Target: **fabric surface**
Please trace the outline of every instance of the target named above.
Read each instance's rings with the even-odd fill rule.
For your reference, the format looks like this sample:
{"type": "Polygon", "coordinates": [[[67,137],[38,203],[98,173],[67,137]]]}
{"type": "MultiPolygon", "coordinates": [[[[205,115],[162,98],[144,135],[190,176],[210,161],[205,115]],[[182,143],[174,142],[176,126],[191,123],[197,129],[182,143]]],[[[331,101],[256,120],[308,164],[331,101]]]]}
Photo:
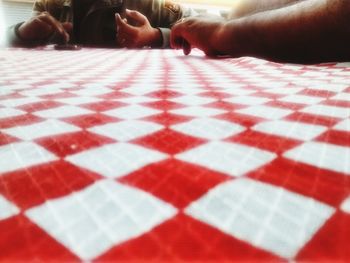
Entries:
{"type": "Polygon", "coordinates": [[[128,50],[84,49],[77,51],[55,51],[51,46],[40,49],[7,49],[0,52],[0,262],[30,261],[157,262],[191,261],[198,262],[265,261],[328,261],[349,262],[350,256],[350,64],[299,65],[279,64],[253,58],[227,59],[209,59],[196,52],[187,57],[174,50],[128,50]]]}

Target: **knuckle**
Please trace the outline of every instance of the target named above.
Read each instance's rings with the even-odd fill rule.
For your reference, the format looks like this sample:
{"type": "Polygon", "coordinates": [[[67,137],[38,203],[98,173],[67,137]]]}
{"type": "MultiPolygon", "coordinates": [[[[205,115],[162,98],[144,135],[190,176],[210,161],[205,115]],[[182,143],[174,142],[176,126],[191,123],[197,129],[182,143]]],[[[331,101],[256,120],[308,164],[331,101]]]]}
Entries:
{"type": "Polygon", "coordinates": [[[48,17],[49,15],[49,13],[45,11],[43,12],[38,16],[43,17],[48,17]]]}
{"type": "Polygon", "coordinates": [[[32,22],[34,25],[39,25],[43,23],[40,19],[40,18],[37,17],[33,19],[32,22]]]}

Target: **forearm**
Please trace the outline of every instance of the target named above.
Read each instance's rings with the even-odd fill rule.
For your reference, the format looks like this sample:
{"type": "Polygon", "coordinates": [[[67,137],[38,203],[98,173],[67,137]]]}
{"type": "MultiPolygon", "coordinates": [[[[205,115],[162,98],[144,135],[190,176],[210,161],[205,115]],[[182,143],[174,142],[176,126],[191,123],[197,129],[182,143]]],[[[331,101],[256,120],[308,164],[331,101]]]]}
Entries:
{"type": "Polygon", "coordinates": [[[250,16],[226,22],[217,33],[215,38],[220,39],[217,44],[217,50],[234,56],[251,55],[270,59],[297,62],[312,62],[336,60],[350,60],[350,25],[349,21],[350,13],[350,1],[346,0],[307,0],[302,2],[279,9],[258,13],[250,16]]]}

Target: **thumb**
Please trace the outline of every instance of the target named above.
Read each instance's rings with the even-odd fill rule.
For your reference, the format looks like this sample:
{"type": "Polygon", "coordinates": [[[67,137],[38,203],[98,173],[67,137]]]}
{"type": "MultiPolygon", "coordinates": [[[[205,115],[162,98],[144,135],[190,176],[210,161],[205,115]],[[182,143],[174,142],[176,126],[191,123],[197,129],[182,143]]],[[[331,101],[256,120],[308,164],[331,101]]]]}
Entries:
{"type": "Polygon", "coordinates": [[[187,40],[183,39],[182,43],[182,47],[184,55],[186,55],[186,56],[190,54],[191,52],[192,47],[191,45],[187,40]]]}

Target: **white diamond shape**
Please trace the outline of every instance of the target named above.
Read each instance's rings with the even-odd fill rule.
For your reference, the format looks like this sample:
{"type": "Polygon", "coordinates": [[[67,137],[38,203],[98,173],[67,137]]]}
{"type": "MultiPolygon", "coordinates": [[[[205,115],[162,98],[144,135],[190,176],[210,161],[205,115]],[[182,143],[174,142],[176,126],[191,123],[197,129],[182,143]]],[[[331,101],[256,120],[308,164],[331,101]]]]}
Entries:
{"type": "Polygon", "coordinates": [[[222,114],[226,112],[227,111],[212,108],[196,106],[192,106],[194,107],[189,107],[173,110],[169,111],[174,114],[187,116],[200,117],[207,117],[222,114]]]}
{"type": "Polygon", "coordinates": [[[191,106],[197,106],[207,104],[216,101],[214,98],[205,97],[189,95],[187,96],[185,96],[177,97],[169,100],[173,102],[191,106]]]}
{"type": "MultiPolygon", "coordinates": [[[[243,88],[234,88],[230,87],[232,88],[228,88],[217,90],[217,92],[222,92],[227,94],[236,95],[241,95],[239,96],[248,95],[256,92],[256,90],[243,88]]],[[[231,85],[233,84],[228,84],[231,85]]]]}
{"type": "Polygon", "coordinates": [[[200,199],[192,203],[186,210],[186,214],[215,227],[226,233],[257,247],[264,249],[286,258],[293,258],[298,252],[314,235],[332,215],[336,209],[310,198],[288,191],[284,189],[249,179],[240,178],[220,185],[213,189],[200,199]]]}
{"type": "Polygon", "coordinates": [[[134,84],[128,87],[129,88],[122,89],[119,91],[131,94],[137,96],[141,96],[149,93],[158,91],[162,88],[160,84],[152,82],[146,83],[148,82],[145,82],[141,84],[134,84]]]}
{"type": "Polygon", "coordinates": [[[347,199],[342,202],[341,206],[341,210],[349,214],[350,214],[350,195],[347,199]]]}
{"type": "Polygon", "coordinates": [[[207,139],[212,140],[217,140],[226,138],[232,136],[241,132],[245,130],[243,126],[229,122],[210,118],[198,118],[200,119],[195,119],[188,122],[183,123],[171,126],[171,129],[189,135],[193,136],[207,139]]]}
{"type": "Polygon", "coordinates": [[[88,129],[89,131],[121,141],[127,141],[131,140],[151,134],[160,130],[164,128],[164,126],[150,122],[134,120],[130,120],[128,121],[124,121],[116,123],[112,123],[100,126],[98,126],[88,129]]]}
{"type": "Polygon", "coordinates": [[[19,213],[19,209],[14,205],[11,203],[1,195],[0,196],[0,220],[3,220],[18,214],[19,213]]]}
{"type": "Polygon", "coordinates": [[[63,92],[61,89],[55,88],[51,88],[50,86],[46,88],[44,87],[43,89],[42,87],[29,90],[26,90],[19,93],[25,96],[41,96],[55,94],[63,92]]]}
{"type": "Polygon", "coordinates": [[[113,100],[118,101],[129,104],[137,104],[148,103],[152,102],[159,101],[159,99],[149,97],[141,96],[133,96],[131,97],[116,99],[113,100]]]}
{"type": "Polygon", "coordinates": [[[73,132],[80,131],[80,128],[70,124],[58,120],[52,119],[30,125],[18,126],[12,128],[4,129],[0,129],[0,131],[23,140],[32,140],[43,137],[56,135],[73,132]]]}
{"type": "Polygon", "coordinates": [[[343,121],[338,123],[338,124],[333,127],[333,129],[347,132],[350,132],[350,119],[347,119],[343,121]]]}
{"type": "Polygon", "coordinates": [[[9,108],[0,108],[0,119],[3,118],[7,118],[14,117],[22,115],[24,115],[27,113],[25,112],[17,109],[9,108]]]}
{"type": "Polygon", "coordinates": [[[343,173],[350,175],[350,148],[325,143],[313,142],[308,142],[288,151],[283,154],[284,157],[300,162],[315,166],[321,168],[327,169],[338,172],[343,173]]]}
{"type": "Polygon", "coordinates": [[[349,92],[347,93],[339,93],[336,95],[330,98],[333,100],[349,101],[350,101],[350,94],[349,92]]]}
{"type": "Polygon", "coordinates": [[[14,171],[18,169],[22,169],[34,165],[45,163],[52,161],[57,160],[57,157],[43,148],[33,143],[29,142],[22,142],[18,143],[9,144],[0,147],[0,176],[1,173],[14,171]]]}
{"type": "Polygon", "coordinates": [[[350,108],[342,107],[331,106],[325,105],[314,105],[305,108],[301,110],[301,112],[313,114],[318,115],[331,117],[338,118],[346,118],[350,117],[350,108]]]}
{"type": "MultiPolygon", "coordinates": [[[[32,89],[32,86],[31,85],[23,84],[13,84],[9,85],[2,85],[2,89],[7,90],[15,91],[17,90],[32,89]]],[[[2,78],[3,80],[3,77],[2,78]]]]}
{"type": "Polygon", "coordinates": [[[285,87],[281,88],[274,88],[266,90],[263,91],[267,93],[278,94],[284,95],[287,94],[295,94],[302,91],[303,90],[305,89],[301,88],[292,88],[285,87]]]}
{"type": "Polygon", "coordinates": [[[161,113],[162,111],[138,105],[131,105],[129,106],[123,107],[103,112],[105,114],[110,116],[119,118],[124,119],[137,119],[147,117],[161,113]]]}
{"type": "Polygon", "coordinates": [[[58,107],[46,110],[38,111],[33,113],[34,115],[45,118],[65,118],[83,115],[93,113],[93,111],[78,107],[74,106],[60,106],[62,107],[58,107]]]}
{"type": "Polygon", "coordinates": [[[149,164],[163,160],[168,157],[165,154],[152,150],[147,149],[139,146],[125,143],[116,143],[107,145],[66,157],[66,160],[76,165],[90,170],[100,174],[106,177],[110,177],[115,178],[124,176],[149,164]]]}
{"type": "Polygon", "coordinates": [[[294,94],[296,95],[292,95],[280,98],[278,100],[285,102],[295,103],[300,104],[304,104],[308,105],[315,104],[319,103],[325,99],[323,98],[311,96],[309,96],[294,94]]]}
{"type": "Polygon", "coordinates": [[[254,106],[238,110],[236,110],[236,112],[253,116],[268,119],[279,119],[284,117],[292,113],[293,113],[293,111],[280,108],[262,105],[260,106],[254,106]]]}
{"type": "Polygon", "coordinates": [[[76,84],[71,83],[67,82],[56,82],[58,83],[53,83],[46,85],[41,86],[40,88],[43,89],[69,89],[76,88],[76,84]]]}
{"type": "Polygon", "coordinates": [[[6,100],[0,101],[0,104],[6,107],[16,107],[28,104],[37,103],[42,101],[44,100],[39,98],[33,97],[27,97],[25,98],[10,99],[6,100]]]}
{"type": "Polygon", "coordinates": [[[15,92],[9,89],[6,88],[8,87],[5,87],[0,84],[2,87],[0,91],[0,96],[11,95],[15,93],[15,92]]]}
{"type": "Polygon", "coordinates": [[[316,137],[327,130],[329,128],[322,126],[303,123],[298,122],[284,121],[279,120],[275,121],[262,122],[252,127],[252,129],[263,133],[271,134],[294,139],[301,140],[306,140],[304,141],[310,140],[316,137]]]}
{"type": "Polygon", "coordinates": [[[264,104],[272,100],[270,99],[261,97],[247,96],[237,96],[229,98],[223,100],[230,103],[238,104],[249,105],[257,105],[264,104]]]}
{"type": "Polygon", "coordinates": [[[202,93],[206,91],[207,90],[203,90],[203,88],[199,86],[200,87],[196,87],[199,85],[194,85],[194,87],[193,88],[188,86],[189,85],[184,86],[180,86],[180,87],[177,85],[170,85],[169,90],[188,95],[194,95],[202,93]]]}
{"type": "Polygon", "coordinates": [[[34,222],[83,260],[90,260],[99,256],[114,246],[131,239],[140,236],[174,216],[178,212],[175,208],[168,204],[141,190],[123,185],[111,180],[102,180],[80,191],[61,198],[50,201],[31,209],[27,210],[25,214],[34,222]]]}
{"type": "Polygon", "coordinates": [[[95,96],[107,94],[113,92],[113,90],[109,88],[103,87],[102,88],[100,84],[98,84],[94,87],[90,88],[89,87],[74,91],[70,91],[70,93],[71,93],[82,96],[90,96],[94,97],[95,96]]]}
{"type": "Polygon", "coordinates": [[[175,156],[177,159],[203,166],[210,169],[227,174],[234,177],[237,176],[241,176],[270,162],[276,158],[276,154],[255,148],[237,144],[222,142],[216,142],[214,141],[175,156]]]}
{"type": "Polygon", "coordinates": [[[76,96],[78,97],[70,97],[66,98],[54,99],[54,100],[65,104],[74,105],[81,105],[86,104],[100,102],[104,100],[98,98],[92,97],[76,96]]]}
{"type": "Polygon", "coordinates": [[[280,82],[274,81],[274,82],[266,78],[266,76],[261,77],[260,79],[256,77],[251,78],[251,71],[250,71],[248,72],[247,73],[247,80],[249,75],[250,78],[248,79],[251,79],[251,82],[255,83],[254,85],[262,89],[266,89],[267,93],[269,90],[276,89],[286,88],[289,82],[280,82]]]}

